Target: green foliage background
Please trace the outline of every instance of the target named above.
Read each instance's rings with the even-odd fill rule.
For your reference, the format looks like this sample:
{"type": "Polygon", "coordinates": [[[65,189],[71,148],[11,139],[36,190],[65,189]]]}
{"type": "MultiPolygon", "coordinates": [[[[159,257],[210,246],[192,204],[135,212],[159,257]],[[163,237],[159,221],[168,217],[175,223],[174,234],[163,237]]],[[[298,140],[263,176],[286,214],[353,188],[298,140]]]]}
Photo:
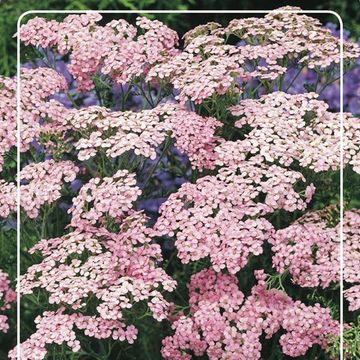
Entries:
{"type": "MultiPolygon", "coordinates": [[[[360,2],[356,0],[348,0],[278,1],[265,2],[260,0],[167,0],[53,0],[4,0],[0,1],[0,74],[7,76],[14,75],[16,67],[16,40],[13,36],[16,32],[17,19],[24,12],[31,10],[54,10],[58,9],[75,10],[85,10],[89,9],[100,10],[145,10],[189,10],[222,9],[243,10],[272,9],[286,5],[299,6],[305,9],[332,10],[338,12],[343,20],[345,28],[351,31],[352,36],[356,38],[360,37],[360,2]]],[[[163,18],[169,25],[181,34],[192,26],[212,20],[220,21],[226,19],[226,15],[220,14],[166,14],[163,18]]],[[[336,22],[335,16],[319,14],[317,16],[324,22],[329,21],[336,22]]]]}

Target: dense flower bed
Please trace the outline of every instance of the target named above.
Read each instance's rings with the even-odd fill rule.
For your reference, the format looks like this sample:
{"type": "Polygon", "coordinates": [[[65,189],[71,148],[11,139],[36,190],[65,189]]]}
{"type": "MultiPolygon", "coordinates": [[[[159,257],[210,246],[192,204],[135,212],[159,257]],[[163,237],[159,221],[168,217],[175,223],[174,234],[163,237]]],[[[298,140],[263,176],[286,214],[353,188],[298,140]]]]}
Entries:
{"type": "MultiPolygon", "coordinates": [[[[20,184],[22,273],[19,290],[22,300],[22,344],[9,352],[9,359],[16,359],[19,351],[22,359],[138,359],[143,358],[176,360],[199,359],[248,360],[285,358],[336,359],[339,355],[340,313],[340,238],[339,177],[342,159],[345,174],[343,235],[344,239],[345,334],[345,350],[348,360],[358,357],[356,317],[360,308],[359,250],[360,218],[358,192],[360,165],[360,120],[349,111],[356,108],[354,93],[343,117],[343,129],[334,96],[339,74],[340,44],[334,30],[322,26],[319,21],[287,6],[260,18],[235,19],[225,26],[213,22],[197,26],[179,39],[177,33],[158,20],[138,17],[134,25],[118,17],[110,20],[96,13],[66,16],[62,19],[30,18],[19,30],[25,56],[20,82],[21,159],[20,184]],[[340,149],[341,134],[344,147],[340,149]]],[[[0,183],[0,214],[4,228],[14,227],[16,204],[16,184],[8,164],[16,143],[16,78],[0,78],[0,98],[2,122],[0,162],[5,176],[0,183]]],[[[16,298],[5,273],[0,272],[0,331],[9,331],[6,313],[16,298]]],[[[344,41],[344,61],[346,68],[355,73],[360,50],[356,42],[344,41]]]]}

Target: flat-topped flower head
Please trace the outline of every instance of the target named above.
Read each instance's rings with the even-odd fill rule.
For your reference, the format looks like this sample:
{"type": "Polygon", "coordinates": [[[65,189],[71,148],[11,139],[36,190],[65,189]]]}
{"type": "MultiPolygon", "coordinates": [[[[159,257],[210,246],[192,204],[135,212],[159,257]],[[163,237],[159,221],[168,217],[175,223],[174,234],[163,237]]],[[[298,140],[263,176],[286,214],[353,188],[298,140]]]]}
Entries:
{"type": "Polygon", "coordinates": [[[243,70],[239,65],[236,59],[222,55],[214,55],[204,60],[198,55],[191,53],[184,52],[172,58],[170,58],[168,62],[164,62],[151,68],[147,76],[147,81],[152,81],[156,79],[165,79],[170,82],[180,93],[175,97],[180,103],[184,103],[188,100],[192,101],[196,104],[200,104],[206,99],[215,94],[223,95],[229,91],[233,92],[240,95],[241,91],[235,85],[235,80],[245,75],[243,70]]]}
{"type": "Polygon", "coordinates": [[[61,22],[49,21],[36,17],[20,27],[20,39],[27,45],[45,48],[50,48],[61,55],[69,54],[70,62],[68,69],[76,81],[78,91],[87,91],[94,88],[93,76],[100,73],[108,75],[118,83],[126,83],[137,77],[146,75],[148,67],[177,53],[176,46],[178,42],[177,33],[169,28],[158,20],[150,20],[144,17],[137,18],[137,25],[143,33],[136,37],[137,29],[122,19],[112,21],[104,26],[98,24],[102,16],[96,13],[77,15],[69,15],[61,22]]]}
{"type": "Polygon", "coordinates": [[[244,162],[240,173],[221,173],[217,176],[206,176],[200,179],[194,184],[189,183],[183,184],[179,190],[168,198],[160,208],[160,215],[154,227],[154,234],[160,236],[164,235],[175,236],[175,245],[178,251],[178,256],[183,263],[198,260],[209,256],[213,266],[216,271],[227,268],[231,273],[235,273],[245,266],[250,255],[258,255],[262,253],[262,245],[265,240],[269,240],[273,233],[273,227],[266,219],[258,216],[267,214],[279,209],[293,211],[306,208],[306,203],[311,200],[311,194],[308,199],[303,199],[293,188],[293,184],[302,178],[301,174],[274,166],[268,167],[244,162]],[[259,194],[265,194],[265,202],[258,201],[259,194]]]}
{"type": "MultiPolygon", "coordinates": [[[[318,19],[303,14],[301,8],[295,7],[287,6],[271,11],[262,18],[258,18],[252,17],[232,20],[225,29],[215,30],[215,33],[220,32],[228,35],[232,34],[249,44],[258,44],[262,46],[270,45],[285,53],[289,58],[293,57],[298,58],[299,63],[306,65],[310,68],[318,67],[321,68],[326,68],[335,63],[336,64],[340,63],[340,40],[331,34],[330,29],[323,27],[318,19]]],[[[356,59],[359,55],[359,48],[355,43],[344,41],[344,59],[349,60],[356,59]]]]}
{"type": "Polygon", "coordinates": [[[81,188],[78,196],[73,199],[73,206],[68,210],[72,217],[71,222],[71,226],[78,227],[89,224],[94,225],[104,220],[105,216],[109,216],[116,221],[120,221],[133,207],[133,203],[142,192],[136,184],[135,174],[131,174],[126,170],[119,170],[111,177],[106,177],[102,179],[98,178],[93,178],[81,188]]]}
{"type": "Polygon", "coordinates": [[[4,162],[4,156],[12,147],[16,146],[17,135],[16,130],[17,130],[16,115],[16,83],[15,79],[0,76],[0,143],[0,170],[1,172],[4,162]]]}
{"type": "MultiPolygon", "coordinates": [[[[143,213],[133,213],[123,221],[118,234],[112,233],[103,228],[96,228],[89,226],[82,229],[77,229],[61,237],[47,240],[42,240],[31,249],[30,253],[40,251],[44,258],[43,262],[31,266],[21,280],[20,291],[24,294],[30,294],[37,288],[43,288],[50,294],[49,301],[56,304],[66,303],[75,310],[86,306],[86,299],[91,291],[99,301],[96,309],[104,319],[122,318],[121,310],[130,308],[137,302],[147,299],[151,309],[155,304],[153,298],[157,297],[164,310],[168,305],[157,288],[160,283],[166,291],[172,291],[175,283],[162,269],[157,267],[158,262],[162,260],[161,251],[159,245],[151,243],[151,238],[147,235],[146,218],[143,213]],[[114,302],[115,297],[119,300],[114,302]]],[[[165,313],[158,312],[153,315],[157,318],[163,318],[165,313]]]]}
{"type": "Polygon", "coordinates": [[[171,127],[170,123],[166,119],[167,113],[165,109],[159,108],[137,112],[129,111],[117,111],[111,112],[107,109],[97,106],[93,106],[79,111],[73,111],[68,115],[67,120],[70,127],[75,130],[80,132],[82,136],[75,144],[75,148],[79,151],[78,156],[79,160],[84,161],[96,155],[99,150],[103,149],[108,157],[115,158],[129,151],[133,151],[135,155],[140,155],[153,160],[157,157],[157,148],[163,143],[165,139],[170,133],[171,127]]]}
{"type": "Polygon", "coordinates": [[[75,143],[75,147],[78,151],[79,160],[86,160],[94,156],[103,148],[108,157],[115,158],[129,151],[133,151],[135,155],[140,155],[153,161],[157,157],[158,149],[167,137],[175,138],[175,145],[178,150],[187,155],[193,167],[201,170],[206,169],[213,169],[215,165],[216,154],[213,149],[223,140],[214,133],[222,126],[221,122],[211,117],[203,117],[177,104],[165,103],[159,105],[153,109],[138,111],[111,111],[103,107],[93,106],[78,110],[70,110],[66,117],[66,126],[81,134],[81,138],[75,143]]]}
{"type": "MultiPolygon", "coordinates": [[[[294,10],[299,12],[300,8],[289,8],[275,10],[262,18],[245,18],[232,20],[225,29],[215,22],[199,26],[184,35],[185,45],[183,51],[176,56],[160,63],[151,68],[147,77],[149,81],[156,79],[161,80],[165,79],[172,84],[179,93],[177,97],[180,102],[192,101],[196,104],[200,104],[214,95],[235,94],[241,94],[242,90],[237,81],[245,83],[252,79],[271,82],[285,74],[287,70],[285,63],[296,63],[300,66],[322,70],[340,63],[340,40],[331,34],[330,30],[322,27],[318,20],[302,14],[280,12],[294,10]],[[227,44],[227,38],[236,36],[240,42],[236,45],[227,44]]],[[[350,63],[360,55],[359,45],[349,42],[344,42],[344,55],[345,61],[350,63]]]]}
{"type": "MultiPolygon", "coordinates": [[[[358,271],[360,258],[360,212],[357,208],[351,210],[345,211],[343,221],[344,257],[344,280],[346,283],[347,290],[345,290],[345,297],[349,303],[349,311],[357,311],[360,307],[360,276],[358,271]]],[[[340,231],[340,223],[338,227],[340,231]]]]}
{"type": "MultiPolygon", "coordinates": [[[[218,152],[226,152],[227,147],[233,147],[233,157],[244,157],[246,152],[253,154],[258,154],[266,161],[271,162],[278,161],[285,166],[289,166],[297,160],[301,166],[312,169],[317,172],[340,169],[340,114],[330,112],[326,103],[317,99],[318,95],[314,93],[292,95],[282,92],[274,92],[257,99],[248,99],[241,101],[239,105],[234,106],[229,109],[234,116],[238,117],[235,126],[241,129],[246,125],[251,126],[251,131],[245,135],[245,139],[223,144],[224,149],[219,148],[218,152]]],[[[344,164],[350,163],[356,172],[358,167],[360,130],[359,121],[350,114],[344,113],[344,164]]]]}
{"type": "MultiPolygon", "coordinates": [[[[181,106],[174,106],[174,110],[169,112],[169,115],[166,120],[169,124],[172,134],[176,141],[175,143],[175,147],[187,156],[193,168],[196,168],[200,170],[209,169],[214,169],[217,156],[214,150],[222,141],[222,138],[216,135],[217,130],[222,127],[222,123],[218,120],[212,117],[203,117],[192,111],[187,110],[181,106]]],[[[164,108],[166,109],[172,105],[169,105],[164,108]]]]}
{"type": "Polygon", "coordinates": [[[173,292],[176,283],[158,264],[162,261],[161,248],[148,236],[147,219],[143,213],[132,212],[120,225],[118,233],[110,232],[104,228],[97,228],[89,225],[81,229],[77,229],[59,238],[42,240],[31,249],[29,253],[40,252],[43,258],[42,262],[29,267],[21,279],[20,290],[22,294],[31,294],[38,289],[44,289],[49,295],[49,303],[63,305],[72,310],[72,315],[66,315],[61,308],[57,313],[62,319],[60,328],[54,325],[49,326],[54,335],[50,336],[48,326],[57,321],[44,321],[47,316],[58,318],[54,313],[45,313],[38,321],[37,331],[21,345],[24,352],[34,347],[41,352],[41,356],[45,356],[46,352],[43,345],[53,343],[60,344],[64,342],[74,351],[80,350],[79,341],[75,340],[74,326],[85,331],[85,335],[99,339],[111,337],[116,340],[126,340],[131,344],[136,337],[137,331],[132,325],[126,327],[125,322],[129,320],[124,316],[135,304],[142,303],[146,305],[156,320],[161,321],[168,317],[172,305],[162,296],[165,291],[173,292]],[[87,301],[90,296],[94,298],[96,315],[87,315],[87,301]],[[69,336],[64,336],[64,332],[69,332],[69,336]],[[66,341],[70,336],[72,341],[66,341]]]}
{"type": "Polygon", "coordinates": [[[41,360],[47,357],[48,349],[49,345],[56,345],[58,346],[65,345],[69,347],[71,351],[75,353],[81,351],[81,344],[77,337],[79,330],[88,336],[100,340],[109,338],[119,341],[126,341],[132,345],[137,336],[137,329],[132,325],[127,326],[124,322],[117,320],[106,320],[99,317],[80,314],[67,314],[65,308],[61,308],[57,311],[47,311],[35,319],[36,327],[36,332],[29,337],[29,338],[19,345],[20,349],[16,347],[9,352],[9,358],[15,360],[19,351],[21,355],[21,359],[28,360],[36,359],[41,360]]]}
{"type": "Polygon", "coordinates": [[[330,312],[330,308],[324,308],[317,304],[313,306],[307,306],[299,301],[296,301],[293,306],[287,308],[284,313],[284,318],[282,326],[287,333],[280,337],[280,343],[283,353],[289,356],[294,357],[305,355],[310,348],[315,345],[318,345],[325,350],[332,338],[339,336],[340,332],[339,322],[331,318],[330,312]]]}
{"type": "MultiPolygon", "coordinates": [[[[43,133],[63,133],[65,129],[64,126],[64,117],[67,111],[64,105],[53,99],[49,100],[49,97],[60,92],[67,91],[68,85],[65,77],[54,70],[50,68],[40,68],[33,69],[21,68],[20,93],[20,119],[21,127],[20,131],[21,143],[21,151],[27,151],[31,143],[34,139],[38,140],[43,133]]],[[[16,115],[16,106],[14,110],[16,115]]]]}
{"type": "Polygon", "coordinates": [[[344,291],[344,296],[349,303],[349,305],[348,307],[349,311],[356,311],[360,309],[360,285],[354,285],[349,288],[345,290],[344,291]]]}
{"type": "Polygon", "coordinates": [[[328,228],[325,222],[312,223],[310,222],[301,224],[295,223],[286,228],[277,231],[269,241],[272,245],[272,250],[274,254],[272,261],[276,271],[281,273],[288,269],[294,283],[303,287],[318,287],[327,288],[332,283],[337,283],[340,278],[339,274],[340,268],[340,242],[338,228],[328,228]]]}
{"type": "Polygon", "coordinates": [[[7,182],[4,180],[0,179],[0,218],[6,218],[12,213],[16,211],[17,203],[17,189],[16,184],[11,182],[7,182]]]}
{"type": "Polygon", "coordinates": [[[20,186],[20,202],[21,206],[30,218],[34,218],[38,217],[41,206],[52,204],[61,198],[61,190],[64,184],[72,182],[75,178],[80,169],[71,161],[67,160],[57,162],[52,159],[37,163],[32,163],[26,166],[21,170],[19,175],[20,179],[24,184],[20,186]]]}
{"type": "Polygon", "coordinates": [[[336,336],[339,332],[339,323],[331,318],[329,309],[320,307],[319,304],[309,307],[298,301],[294,301],[284,292],[274,289],[266,289],[266,274],[261,270],[255,272],[255,276],[258,282],[251,290],[251,294],[245,297],[238,287],[238,281],[235,276],[217,273],[211,269],[205,269],[191,277],[189,285],[190,311],[188,316],[183,315],[173,322],[172,326],[174,334],[163,339],[162,355],[165,359],[190,360],[192,352],[197,356],[207,355],[210,360],[223,359],[261,359],[262,346],[261,339],[264,335],[268,340],[282,328],[287,332],[280,337],[280,343],[285,354],[293,357],[303,355],[314,345],[319,345],[323,348],[327,347],[330,336],[336,336]],[[320,326],[312,326],[313,321],[320,326]]]}
{"type": "Polygon", "coordinates": [[[9,328],[8,320],[8,316],[3,313],[10,309],[12,303],[16,301],[16,292],[11,289],[8,274],[1,270],[0,271],[0,326],[0,334],[1,332],[5,333],[8,332],[9,328]]]}
{"type": "MultiPolygon", "coordinates": [[[[21,68],[20,95],[20,121],[21,127],[20,131],[21,151],[28,151],[30,144],[35,138],[39,139],[40,135],[44,133],[54,133],[64,130],[63,124],[65,108],[63,105],[53,99],[49,100],[50,95],[67,90],[67,83],[64,77],[53,69],[43,68],[29,69],[25,68],[21,68]]],[[[17,83],[16,78],[8,78],[0,77],[0,113],[1,117],[0,128],[0,170],[2,169],[3,161],[3,157],[12,147],[16,146],[17,132],[17,108],[16,93],[17,83]]]]}

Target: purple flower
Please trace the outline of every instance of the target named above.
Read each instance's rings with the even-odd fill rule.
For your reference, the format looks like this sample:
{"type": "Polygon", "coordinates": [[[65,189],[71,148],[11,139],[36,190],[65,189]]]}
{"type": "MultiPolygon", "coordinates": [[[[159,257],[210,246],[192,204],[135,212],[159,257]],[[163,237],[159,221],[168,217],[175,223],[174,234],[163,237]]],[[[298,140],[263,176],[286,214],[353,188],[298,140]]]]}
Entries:
{"type": "Polygon", "coordinates": [[[149,212],[157,213],[161,204],[167,199],[165,197],[161,197],[159,198],[155,198],[147,199],[139,201],[138,208],[139,210],[143,210],[149,212]]]}
{"type": "Polygon", "coordinates": [[[76,192],[83,186],[83,182],[81,180],[77,179],[76,179],[70,183],[70,190],[75,193],[76,192]]]}

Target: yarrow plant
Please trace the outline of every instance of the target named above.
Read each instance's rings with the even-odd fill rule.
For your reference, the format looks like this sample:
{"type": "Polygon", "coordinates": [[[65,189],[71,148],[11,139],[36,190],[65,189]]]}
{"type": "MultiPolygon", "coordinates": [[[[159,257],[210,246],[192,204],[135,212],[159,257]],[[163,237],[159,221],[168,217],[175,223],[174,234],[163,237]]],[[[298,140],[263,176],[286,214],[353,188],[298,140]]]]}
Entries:
{"type": "MultiPolygon", "coordinates": [[[[338,81],[340,66],[340,38],[298,8],[284,7],[262,17],[236,18],[226,24],[206,23],[191,29],[182,37],[156,18],[138,17],[134,23],[92,12],[53,18],[32,16],[19,29],[24,61],[18,78],[0,78],[1,134],[0,163],[4,176],[0,183],[0,214],[4,231],[14,228],[17,190],[12,158],[16,141],[16,117],[20,118],[20,181],[21,274],[18,290],[21,296],[21,343],[9,350],[9,359],[82,359],[139,359],[143,358],[177,360],[204,359],[219,360],[300,358],[313,360],[339,358],[341,271],[344,275],[345,332],[357,335],[360,292],[359,267],[359,205],[357,200],[360,168],[360,123],[355,114],[334,112],[335,104],[327,102],[323,92],[338,81]],[[344,170],[344,219],[339,207],[339,173],[344,170]],[[344,238],[344,262],[340,260],[340,238],[344,238]],[[16,87],[20,86],[20,105],[17,114],[16,87]]],[[[0,312],[8,312],[15,297],[7,275],[0,273],[0,312]]],[[[358,60],[360,48],[348,38],[343,45],[345,70],[352,71],[358,60]]],[[[344,347],[346,358],[356,359],[356,336],[347,336],[344,347]]],[[[0,330],[9,330],[6,313],[0,315],[0,330]]]]}
{"type": "Polygon", "coordinates": [[[0,319],[0,332],[4,332],[6,333],[9,329],[8,318],[9,317],[3,313],[7,310],[10,309],[11,305],[16,299],[16,294],[14,290],[10,288],[10,283],[8,275],[1,270],[0,271],[0,312],[1,310],[0,319]]]}

